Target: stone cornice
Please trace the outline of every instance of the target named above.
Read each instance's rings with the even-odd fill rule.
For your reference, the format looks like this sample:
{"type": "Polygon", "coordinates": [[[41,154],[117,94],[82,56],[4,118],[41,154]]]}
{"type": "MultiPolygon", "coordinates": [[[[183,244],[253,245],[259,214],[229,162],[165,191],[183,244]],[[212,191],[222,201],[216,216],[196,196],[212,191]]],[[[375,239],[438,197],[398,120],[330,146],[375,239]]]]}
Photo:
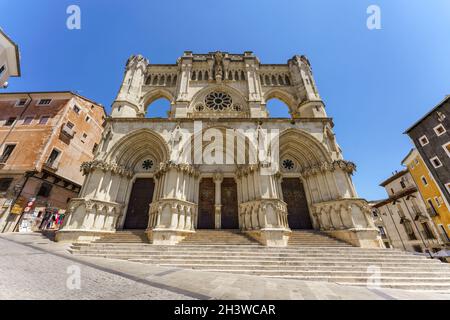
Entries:
{"type": "Polygon", "coordinates": [[[353,174],[356,169],[356,165],[352,162],[343,160],[336,160],[332,162],[325,161],[313,166],[302,168],[301,171],[302,176],[306,178],[312,176],[323,173],[328,172],[332,172],[339,169],[349,174],[353,174]]]}
{"type": "Polygon", "coordinates": [[[160,165],[159,169],[155,172],[155,178],[159,178],[171,169],[175,169],[179,172],[181,172],[198,177],[200,172],[199,171],[196,165],[193,165],[185,163],[178,164],[173,162],[174,161],[168,161],[164,162],[161,162],[160,165]]]}
{"type": "Polygon", "coordinates": [[[135,174],[134,173],[133,171],[123,166],[119,165],[115,163],[111,163],[101,160],[92,160],[94,161],[83,162],[80,168],[80,169],[83,173],[83,175],[86,175],[96,169],[99,169],[103,171],[109,171],[115,174],[121,175],[124,176],[131,177],[135,174]]]}

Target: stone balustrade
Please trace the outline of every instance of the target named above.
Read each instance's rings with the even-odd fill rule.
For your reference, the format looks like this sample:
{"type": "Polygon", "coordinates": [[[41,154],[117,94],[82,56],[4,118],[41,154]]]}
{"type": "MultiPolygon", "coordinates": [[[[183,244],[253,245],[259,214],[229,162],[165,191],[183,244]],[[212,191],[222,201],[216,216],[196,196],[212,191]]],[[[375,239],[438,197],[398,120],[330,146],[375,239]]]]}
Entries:
{"type": "Polygon", "coordinates": [[[335,237],[360,247],[380,247],[379,241],[381,241],[378,235],[378,231],[371,217],[371,210],[366,200],[357,198],[348,198],[316,203],[312,205],[313,215],[317,223],[320,230],[326,232],[335,237]]]}
{"type": "Polygon", "coordinates": [[[182,240],[188,234],[194,232],[194,225],[197,215],[197,205],[194,203],[177,199],[160,199],[157,202],[150,204],[149,213],[149,223],[146,232],[148,237],[155,244],[173,245],[182,240]]]}
{"type": "Polygon", "coordinates": [[[84,240],[89,241],[94,240],[99,237],[102,233],[115,232],[117,224],[121,217],[123,204],[92,199],[74,198],[69,202],[65,220],[57,236],[58,240],[71,240],[69,241],[84,240]],[[78,234],[83,234],[83,239],[78,238],[78,234]]]}

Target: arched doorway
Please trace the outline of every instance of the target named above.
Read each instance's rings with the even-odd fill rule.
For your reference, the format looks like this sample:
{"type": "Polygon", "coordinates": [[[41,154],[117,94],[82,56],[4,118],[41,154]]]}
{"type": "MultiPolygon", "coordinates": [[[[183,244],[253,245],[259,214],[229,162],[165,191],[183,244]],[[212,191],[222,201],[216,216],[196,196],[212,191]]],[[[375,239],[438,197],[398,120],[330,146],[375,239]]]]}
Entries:
{"type": "Polygon", "coordinates": [[[287,204],[288,216],[288,224],[291,229],[313,229],[312,225],[308,206],[305,192],[303,184],[299,178],[289,178],[285,177],[282,181],[282,185],[283,199],[287,204]]]}
{"type": "Polygon", "coordinates": [[[239,229],[238,207],[237,190],[237,185],[234,178],[224,178],[221,184],[221,202],[222,206],[221,211],[221,229],[239,229]]]}
{"type": "Polygon", "coordinates": [[[212,178],[202,178],[199,185],[199,193],[198,210],[198,214],[197,229],[215,229],[215,184],[212,178]]]}
{"type": "Polygon", "coordinates": [[[128,206],[123,229],[146,229],[148,224],[149,216],[149,206],[152,201],[154,189],[154,182],[153,178],[136,178],[133,184],[128,204],[128,206]]]}

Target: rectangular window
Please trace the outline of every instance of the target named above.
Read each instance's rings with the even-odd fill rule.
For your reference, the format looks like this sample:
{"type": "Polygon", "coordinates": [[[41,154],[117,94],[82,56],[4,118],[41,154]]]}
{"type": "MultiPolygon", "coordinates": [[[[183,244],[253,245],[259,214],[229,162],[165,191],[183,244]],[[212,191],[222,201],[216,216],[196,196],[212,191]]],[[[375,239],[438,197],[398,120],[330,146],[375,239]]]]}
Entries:
{"type": "Polygon", "coordinates": [[[419,138],[419,143],[422,145],[420,146],[424,146],[428,144],[429,143],[428,139],[424,134],[423,136],[419,138]]]}
{"type": "Polygon", "coordinates": [[[421,178],[422,183],[426,186],[428,185],[427,179],[423,176],[421,178]]]}
{"type": "Polygon", "coordinates": [[[439,124],[439,125],[433,128],[433,129],[438,137],[439,136],[440,136],[446,132],[446,131],[445,127],[441,124],[439,124]]]}
{"type": "Polygon", "coordinates": [[[438,207],[441,207],[441,203],[438,197],[436,197],[434,198],[436,203],[438,207]]]}
{"type": "Polygon", "coordinates": [[[98,147],[98,144],[96,143],[95,142],[92,150],[92,153],[95,153],[98,147]]]}
{"type": "Polygon", "coordinates": [[[73,106],[73,111],[77,114],[81,113],[80,112],[80,108],[76,105],[73,106]]]}
{"type": "Polygon", "coordinates": [[[31,124],[34,118],[33,116],[27,116],[29,117],[25,117],[25,119],[23,121],[23,125],[27,125],[31,124]]]}
{"type": "Polygon", "coordinates": [[[450,142],[447,143],[442,146],[446,152],[449,157],[450,157],[450,142]]]}
{"type": "Polygon", "coordinates": [[[61,152],[55,149],[53,149],[46,163],[47,165],[51,167],[55,167],[57,163],[57,160],[61,152]]]}
{"type": "Polygon", "coordinates": [[[90,120],[90,117],[88,116],[86,116],[85,120],[88,124],[90,120]]]}
{"type": "Polygon", "coordinates": [[[19,99],[16,104],[16,107],[21,107],[25,106],[28,100],[27,98],[22,98],[24,99],[19,99]]]}
{"type": "Polygon", "coordinates": [[[44,125],[48,122],[49,118],[49,116],[42,116],[39,121],[40,126],[41,125],[44,125]]]}
{"type": "Polygon", "coordinates": [[[429,215],[432,217],[436,216],[438,214],[436,209],[433,204],[431,199],[427,199],[427,203],[429,204],[429,208],[427,208],[429,215]]]}
{"type": "Polygon", "coordinates": [[[9,188],[13,180],[13,178],[3,178],[1,179],[0,180],[0,192],[6,192],[9,188]]]}
{"type": "Polygon", "coordinates": [[[442,224],[439,224],[438,227],[439,233],[440,231],[441,236],[444,241],[450,242],[450,240],[449,236],[446,231],[445,228],[442,224]]]}
{"type": "Polygon", "coordinates": [[[382,226],[378,226],[379,231],[381,236],[385,236],[386,235],[383,227],[382,226]]]}
{"type": "Polygon", "coordinates": [[[69,129],[73,129],[74,128],[74,124],[72,122],[68,121],[66,125],[69,129]]]}
{"type": "Polygon", "coordinates": [[[16,117],[11,117],[7,119],[4,125],[5,126],[12,126],[14,123],[16,119],[16,117]]]}
{"type": "Polygon", "coordinates": [[[39,192],[38,190],[37,196],[46,197],[48,197],[49,196],[52,189],[52,185],[48,183],[44,182],[43,182],[40,187],[39,192]]]}
{"type": "Polygon", "coordinates": [[[12,153],[16,146],[15,144],[10,144],[5,146],[2,154],[0,158],[0,163],[6,163],[6,162],[12,153]]]}
{"type": "Polygon", "coordinates": [[[438,168],[442,166],[442,164],[438,157],[436,156],[432,158],[431,157],[430,161],[432,164],[434,168],[438,168]]]}
{"type": "Polygon", "coordinates": [[[52,99],[41,99],[39,100],[37,105],[42,106],[46,106],[51,104],[52,99]]]}
{"type": "Polygon", "coordinates": [[[422,227],[424,231],[424,234],[426,239],[435,239],[435,237],[429,226],[427,222],[422,222],[422,227]]]}

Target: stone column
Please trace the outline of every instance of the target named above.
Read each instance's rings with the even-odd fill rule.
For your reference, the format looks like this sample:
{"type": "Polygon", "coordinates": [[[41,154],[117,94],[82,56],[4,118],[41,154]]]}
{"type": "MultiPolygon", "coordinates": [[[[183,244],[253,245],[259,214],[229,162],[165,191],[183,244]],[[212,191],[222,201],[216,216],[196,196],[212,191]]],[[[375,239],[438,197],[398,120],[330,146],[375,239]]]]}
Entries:
{"type": "Polygon", "coordinates": [[[221,226],[221,207],[222,209],[221,200],[221,184],[223,180],[223,175],[221,172],[218,172],[214,173],[213,178],[215,185],[215,228],[220,230],[221,226]]]}

